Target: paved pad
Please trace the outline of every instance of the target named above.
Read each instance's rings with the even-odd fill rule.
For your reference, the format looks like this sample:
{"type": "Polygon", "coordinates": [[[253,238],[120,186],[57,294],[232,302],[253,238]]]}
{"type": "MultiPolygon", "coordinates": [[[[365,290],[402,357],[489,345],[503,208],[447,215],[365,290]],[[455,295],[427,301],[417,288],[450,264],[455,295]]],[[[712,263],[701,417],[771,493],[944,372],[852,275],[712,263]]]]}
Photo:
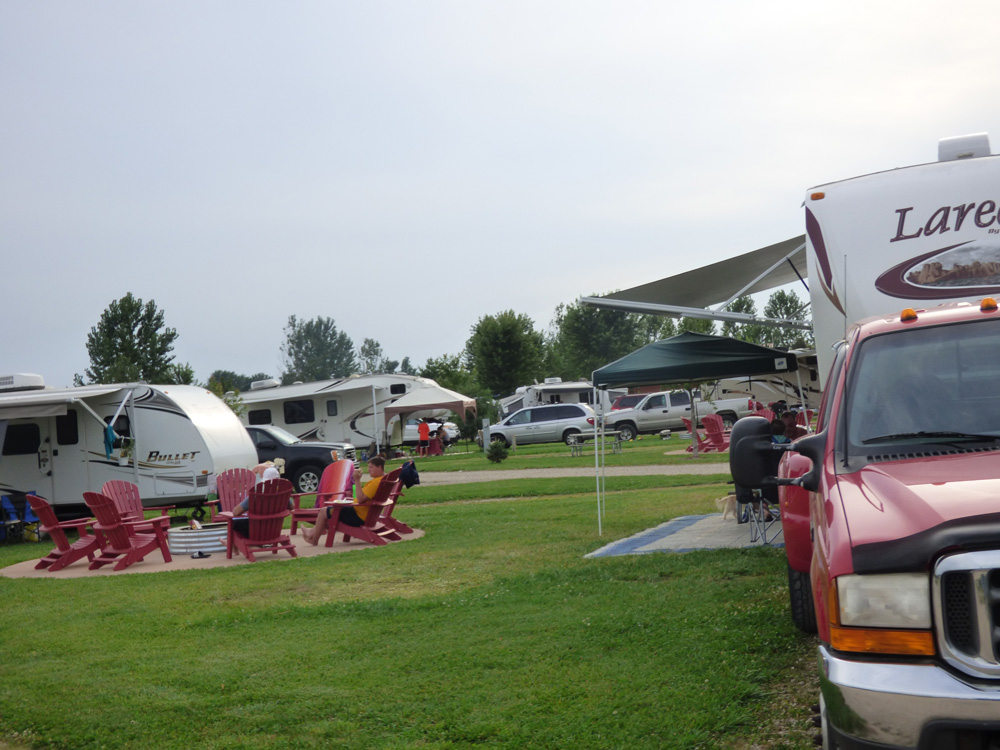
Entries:
{"type": "MultiPolygon", "coordinates": [[[[706,515],[679,517],[627,538],[613,542],[585,556],[599,557],[660,552],[684,552],[728,548],[743,548],[760,546],[761,541],[751,542],[751,523],[738,524],[734,519],[722,520],[722,513],[706,515]]],[[[769,546],[784,547],[779,523],[771,527],[769,534],[776,531],[777,537],[769,546]]]]}

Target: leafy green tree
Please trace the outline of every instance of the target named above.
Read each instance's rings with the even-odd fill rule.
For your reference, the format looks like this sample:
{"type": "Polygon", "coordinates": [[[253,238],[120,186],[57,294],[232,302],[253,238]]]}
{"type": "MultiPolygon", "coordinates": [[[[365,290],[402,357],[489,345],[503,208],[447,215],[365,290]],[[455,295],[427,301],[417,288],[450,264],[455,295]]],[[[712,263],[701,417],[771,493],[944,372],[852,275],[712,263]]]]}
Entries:
{"type": "Polygon", "coordinates": [[[399,365],[398,361],[387,359],[384,355],[381,345],[376,341],[370,338],[365,338],[362,345],[359,349],[358,356],[360,363],[360,368],[362,372],[373,374],[378,373],[390,374],[394,373],[399,365]]]}
{"type": "MultiPolygon", "coordinates": [[[[811,320],[808,310],[808,303],[802,301],[794,291],[788,291],[779,289],[770,296],[764,308],[764,316],[773,318],[806,322],[811,320]]],[[[810,349],[815,347],[814,337],[811,330],[803,330],[794,328],[768,327],[765,330],[763,343],[769,345],[786,349],[810,349]]]]}
{"type": "Polygon", "coordinates": [[[263,380],[272,379],[273,376],[265,373],[259,373],[252,375],[239,374],[232,371],[220,370],[216,370],[209,376],[209,383],[216,382],[220,384],[222,392],[231,391],[244,391],[249,390],[252,382],[263,380]]]}
{"type": "Polygon", "coordinates": [[[709,319],[682,317],[677,324],[677,333],[686,332],[692,332],[710,335],[715,335],[715,322],[709,319]]]}
{"type": "Polygon", "coordinates": [[[286,342],[281,348],[285,370],[282,374],[282,383],[287,384],[297,381],[307,382],[347,376],[357,371],[358,366],[353,343],[346,333],[338,331],[333,318],[319,316],[310,321],[300,321],[292,314],[285,329],[286,342]]]}
{"type": "Polygon", "coordinates": [[[196,383],[194,371],[188,362],[180,364],[173,364],[171,367],[171,383],[183,385],[195,385],[196,383]]]}
{"type": "Polygon", "coordinates": [[[207,388],[229,406],[238,417],[244,416],[248,409],[240,394],[240,390],[235,388],[228,388],[223,385],[222,381],[210,378],[207,388]]]}
{"type": "Polygon", "coordinates": [[[399,367],[399,372],[406,374],[414,374],[413,366],[408,356],[405,356],[402,361],[399,367]]]}
{"type": "Polygon", "coordinates": [[[467,365],[476,375],[477,381],[494,394],[511,393],[519,386],[541,377],[545,354],[545,342],[542,333],[535,330],[533,321],[528,316],[508,310],[493,316],[484,316],[471,328],[471,335],[466,344],[465,357],[467,365]]]}
{"type": "MultiPolygon", "coordinates": [[[[175,329],[164,327],[164,312],[159,310],[153,300],[146,303],[129,293],[111,303],[102,314],[98,323],[88,334],[86,347],[90,358],[90,367],[84,371],[91,384],[101,384],[143,381],[160,384],[170,384],[176,382],[173,378],[193,373],[187,365],[182,366],[186,371],[173,365],[173,344],[178,335],[175,329]]],[[[76,385],[84,385],[83,379],[78,373],[74,378],[76,385]]]]}
{"type": "MultiPolygon", "coordinates": [[[[721,335],[757,344],[763,344],[766,327],[756,324],[727,321],[722,324],[721,335]]],[[[728,311],[753,315],[757,314],[756,304],[750,295],[742,295],[734,300],[727,308],[728,311]]]]}
{"type": "Polygon", "coordinates": [[[589,379],[595,370],[624,356],[651,341],[658,339],[665,319],[631,313],[619,310],[604,309],[575,302],[568,305],[559,304],[553,323],[556,331],[549,344],[549,372],[570,380],[589,379]]]}

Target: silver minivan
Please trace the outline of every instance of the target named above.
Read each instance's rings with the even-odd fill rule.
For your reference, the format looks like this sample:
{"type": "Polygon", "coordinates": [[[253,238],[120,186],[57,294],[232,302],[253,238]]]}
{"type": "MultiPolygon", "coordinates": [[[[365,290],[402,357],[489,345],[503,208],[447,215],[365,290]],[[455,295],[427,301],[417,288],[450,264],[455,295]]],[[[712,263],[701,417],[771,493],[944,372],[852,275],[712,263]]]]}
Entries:
{"type": "Polygon", "coordinates": [[[515,412],[490,429],[491,440],[502,440],[509,446],[516,440],[517,444],[553,442],[572,442],[576,435],[586,432],[594,433],[596,421],[595,411],[587,404],[577,403],[567,403],[528,407],[515,412]]]}

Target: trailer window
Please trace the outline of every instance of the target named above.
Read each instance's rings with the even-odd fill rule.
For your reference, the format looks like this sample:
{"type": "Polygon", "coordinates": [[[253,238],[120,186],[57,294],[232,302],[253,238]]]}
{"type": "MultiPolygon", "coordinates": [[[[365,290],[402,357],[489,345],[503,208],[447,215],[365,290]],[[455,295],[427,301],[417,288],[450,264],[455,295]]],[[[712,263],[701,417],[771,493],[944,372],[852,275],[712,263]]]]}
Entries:
{"type": "Polygon", "coordinates": [[[405,383],[390,384],[390,394],[395,395],[402,395],[406,393],[406,387],[405,383]]]}
{"type": "Polygon", "coordinates": [[[79,441],[77,414],[75,410],[69,409],[65,415],[56,416],[56,436],[57,444],[62,445],[76,445],[79,441]]]}
{"type": "Polygon", "coordinates": [[[327,412],[327,416],[338,416],[338,404],[336,400],[329,400],[326,402],[327,412]]]}
{"type": "MultiPolygon", "coordinates": [[[[116,434],[120,437],[131,437],[130,420],[126,414],[120,414],[115,421],[113,427],[116,434]]],[[[111,424],[111,417],[105,417],[103,421],[107,424],[111,424]]],[[[115,447],[119,447],[117,444],[115,447]]]]}
{"type": "Polygon", "coordinates": [[[314,403],[310,400],[299,400],[297,401],[286,401],[284,404],[284,420],[286,424],[292,424],[309,423],[315,421],[314,410],[314,403]]]}
{"type": "Polygon", "coordinates": [[[259,409],[257,410],[252,410],[248,412],[248,421],[250,425],[269,425],[272,423],[271,412],[269,409],[259,409]]]}
{"type": "Polygon", "coordinates": [[[23,424],[8,424],[2,450],[3,455],[24,455],[37,453],[41,445],[39,425],[32,423],[23,424]]]}

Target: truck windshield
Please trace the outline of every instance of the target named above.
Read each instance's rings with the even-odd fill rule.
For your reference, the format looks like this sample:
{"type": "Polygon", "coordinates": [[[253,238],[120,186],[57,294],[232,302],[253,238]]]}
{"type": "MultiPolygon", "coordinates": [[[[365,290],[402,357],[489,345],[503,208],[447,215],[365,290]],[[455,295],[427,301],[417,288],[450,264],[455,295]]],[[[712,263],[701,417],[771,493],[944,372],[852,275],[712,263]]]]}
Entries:
{"type": "Polygon", "coordinates": [[[852,454],[870,453],[873,447],[886,444],[967,443],[979,441],[996,442],[1000,437],[1000,318],[967,323],[914,329],[872,337],[862,342],[855,356],[848,387],[848,439],[852,454]]]}

